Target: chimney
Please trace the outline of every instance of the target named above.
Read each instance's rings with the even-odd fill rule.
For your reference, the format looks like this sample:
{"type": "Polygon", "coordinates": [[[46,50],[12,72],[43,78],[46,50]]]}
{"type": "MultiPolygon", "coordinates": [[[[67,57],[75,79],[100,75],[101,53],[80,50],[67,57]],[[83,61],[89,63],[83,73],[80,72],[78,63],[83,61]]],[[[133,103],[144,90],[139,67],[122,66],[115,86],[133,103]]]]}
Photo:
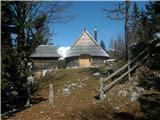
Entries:
{"type": "Polygon", "coordinates": [[[95,26],[94,28],[94,38],[96,42],[97,40],[97,30],[95,26]]]}

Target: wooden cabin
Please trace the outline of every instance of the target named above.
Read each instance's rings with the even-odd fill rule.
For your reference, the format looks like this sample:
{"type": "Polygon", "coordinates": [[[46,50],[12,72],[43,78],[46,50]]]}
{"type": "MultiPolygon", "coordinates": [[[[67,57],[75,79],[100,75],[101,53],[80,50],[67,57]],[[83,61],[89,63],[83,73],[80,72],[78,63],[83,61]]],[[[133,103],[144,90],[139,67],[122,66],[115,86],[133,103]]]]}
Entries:
{"type": "Polygon", "coordinates": [[[81,34],[79,38],[75,42],[68,52],[67,53],[66,59],[67,67],[96,67],[104,65],[105,61],[109,58],[109,56],[102,48],[97,42],[97,32],[95,28],[94,33],[94,38],[92,37],[86,29],[84,29],[84,30],[81,34]]]}
{"type": "Polygon", "coordinates": [[[61,56],[57,53],[57,49],[56,46],[52,45],[39,45],[35,50],[31,56],[31,60],[32,59],[34,64],[34,68],[37,70],[52,69],[54,69],[58,67],[58,60],[61,56]]]}

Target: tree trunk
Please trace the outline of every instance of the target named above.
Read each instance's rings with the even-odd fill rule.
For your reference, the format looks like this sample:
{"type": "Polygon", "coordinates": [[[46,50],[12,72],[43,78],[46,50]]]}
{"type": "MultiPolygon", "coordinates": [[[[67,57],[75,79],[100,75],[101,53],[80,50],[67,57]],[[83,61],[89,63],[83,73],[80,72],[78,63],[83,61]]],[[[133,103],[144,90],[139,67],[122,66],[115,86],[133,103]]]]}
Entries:
{"type": "MultiPolygon", "coordinates": [[[[128,63],[130,63],[130,52],[129,53],[130,49],[129,51],[129,45],[128,32],[128,26],[129,12],[129,1],[127,0],[125,2],[126,7],[125,8],[125,39],[126,53],[126,58],[128,59],[128,63]]],[[[130,80],[130,73],[129,71],[128,76],[129,82],[130,80]]],[[[130,64],[128,66],[128,70],[130,70],[130,64]]]]}
{"type": "Polygon", "coordinates": [[[18,49],[18,52],[22,52],[23,49],[24,51],[25,41],[25,31],[24,33],[25,29],[24,31],[25,20],[26,16],[25,15],[26,9],[25,11],[26,4],[25,6],[26,3],[21,1],[17,3],[18,5],[18,12],[17,10],[18,17],[18,21],[19,23],[17,27],[18,29],[18,38],[17,42],[18,46],[17,45],[18,49]]]}
{"type": "Polygon", "coordinates": [[[129,45],[128,36],[128,25],[129,13],[128,14],[129,6],[129,1],[126,0],[125,3],[126,7],[125,8],[125,39],[126,53],[126,57],[128,60],[128,48],[129,50],[128,43],[129,45]]]}

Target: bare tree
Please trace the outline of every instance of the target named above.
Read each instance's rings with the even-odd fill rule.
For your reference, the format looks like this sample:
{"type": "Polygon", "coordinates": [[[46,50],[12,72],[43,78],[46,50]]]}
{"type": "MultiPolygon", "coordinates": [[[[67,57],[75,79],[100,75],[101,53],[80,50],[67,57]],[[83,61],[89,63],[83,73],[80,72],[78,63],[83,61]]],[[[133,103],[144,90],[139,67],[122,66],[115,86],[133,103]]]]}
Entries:
{"type": "Polygon", "coordinates": [[[125,22],[124,26],[125,32],[125,39],[126,53],[126,58],[128,58],[128,40],[129,42],[128,37],[128,33],[129,29],[128,27],[129,15],[130,1],[125,0],[127,1],[123,2],[119,2],[119,3],[116,7],[116,8],[111,10],[107,9],[104,8],[103,11],[104,11],[106,16],[107,16],[107,18],[115,20],[124,20],[125,22]]]}
{"type": "Polygon", "coordinates": [[[115,58],[120,58],[124,57],[125,53],[125,47],[124,38],[121,37],[121,35],[118,35],[117,38],[113,39],[111,39],[110,44],[111,51],[109,52],[111,52],[111,56],[115,58]]]}
{"type": "Polygon", "coordinates": [[[27,78],[30,74],[30,72],[28,72],[27,63],[30,59],[30,55],[34,49],[36,47],[40,44],[44,44],[48,42],[48,41],[51,36],[49,29],[49,27],[51,27],[56,23],[62,23],[67,22],[69,21],[71,17],[67,16],[66,10],[70,7],[71,3],[69,2],[63,2],[55,1],[51,2],[29,1],[2,1],[2,17],[1,15],[2,21],[2,40],[3,38],[2,47],[2,67],[3,71],[2,78],[2,86],[4,86],[2,90],[7,101],[8,97],[9,96],[5,96],[5,92],[10,88],[10,82],[12,83],[15,88],[20,94],[26,91],[27,78]],[[5,87],[9,87],[6,90],[5,87]]]}
{"type": "Polygon", "coordinates": [[[109,47],[112,52],[114,49],[114,41],[112,37],[110,40],[110,42],[109,47]]]}
{"type": "MultiPolygon", "coordinates": [[[[130,62],[130,55],[129,44],[128,33],[129,31],[128,26],[129,14],[130,2],[131,1],[127,0],[124,2],[120,2],[115,9],[110,10],[106,9],[103,9],[103,10],[108,18],[115,20],[125,20],[124,28],[125,30],[125,40],[126,54],[126,58],[128,58],[128,62],[130,62]]],[[[130,79],[130,72],[129,74],[129,81],[130,79]]],[[[129,71],[130,67],[130,65],[128,68],[129,71]]]]}

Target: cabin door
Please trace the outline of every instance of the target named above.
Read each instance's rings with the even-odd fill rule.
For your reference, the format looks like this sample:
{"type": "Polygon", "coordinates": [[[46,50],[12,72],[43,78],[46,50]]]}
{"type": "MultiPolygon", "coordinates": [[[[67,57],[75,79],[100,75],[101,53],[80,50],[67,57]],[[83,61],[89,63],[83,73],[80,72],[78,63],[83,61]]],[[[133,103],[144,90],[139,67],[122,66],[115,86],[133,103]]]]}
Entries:
{"type": "Polygon", "coordinates": [[[88,54],[82,54],[84,55],[80,55],[79,63],[80,67],[87,67],[91,66],[91,56],[88,54]]]}

